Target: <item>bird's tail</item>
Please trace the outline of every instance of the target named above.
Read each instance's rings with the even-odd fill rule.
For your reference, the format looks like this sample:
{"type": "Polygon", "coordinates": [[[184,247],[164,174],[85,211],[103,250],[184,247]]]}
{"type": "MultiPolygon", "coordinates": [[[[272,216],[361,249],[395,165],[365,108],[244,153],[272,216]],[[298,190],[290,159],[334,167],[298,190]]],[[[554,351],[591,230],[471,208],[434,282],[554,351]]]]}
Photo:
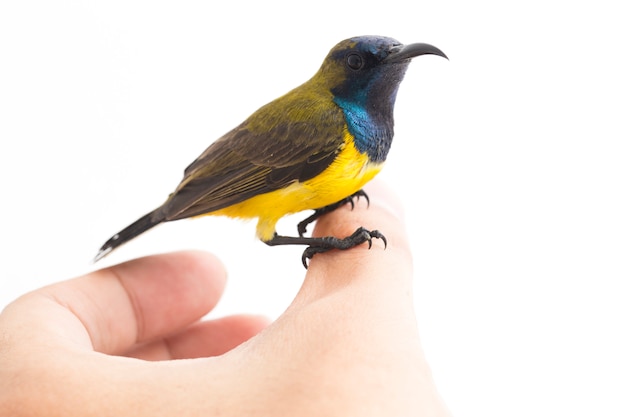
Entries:
{"type": "Polygon", "coordinates": [[[94,259],[95,263],[104,257],[116,248],[127,242],[146,231],[164,221],[155,215],[156,210],[145,215],[110,238],[100,249],[94,259]]]}

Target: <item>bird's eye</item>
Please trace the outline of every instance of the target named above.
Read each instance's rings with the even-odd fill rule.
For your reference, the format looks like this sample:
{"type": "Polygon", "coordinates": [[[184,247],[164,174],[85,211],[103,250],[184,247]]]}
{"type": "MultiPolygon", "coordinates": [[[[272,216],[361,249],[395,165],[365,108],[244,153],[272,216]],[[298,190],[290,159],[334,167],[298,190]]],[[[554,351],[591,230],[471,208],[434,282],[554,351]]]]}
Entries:
{"type": "Polygon", "coordinates": [[[352,53],[347,56],[346,61],[346,65],[353,70],[358,70],[362,68],[363,66],[363,61],[362,57],[358,54],[356,53],[352,53]]]}

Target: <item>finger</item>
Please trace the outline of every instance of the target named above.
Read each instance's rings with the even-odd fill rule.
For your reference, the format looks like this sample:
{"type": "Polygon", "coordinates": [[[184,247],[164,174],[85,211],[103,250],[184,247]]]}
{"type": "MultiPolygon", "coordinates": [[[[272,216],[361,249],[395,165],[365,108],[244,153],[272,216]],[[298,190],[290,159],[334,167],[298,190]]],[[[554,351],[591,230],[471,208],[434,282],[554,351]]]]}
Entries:
{"type": "Polygon", "coordinates": [[[257,356],[264,358],[273,356],[280,359],[279,366],[284,364],[290,374],[306,375],[290,393],[308,393],[306,386],[324,387],[338,399],[350,387],[361,389],[365,387],[373,388],[359,402],[366,404],[387,404],[390,397],[396,399],[392,404],[400,406],[394,411],[377,415],[406,415],[406,410],[399,410],[407,404],[415,405],[415,398],[431,398],[429,372],[423,356],[413,305],[412,288],[412,262],[410,249],[398,199],[380,183],[374,183],[366,189],[371,201],[370,207],[363,201],[357,202],[353,211],[348,204],[318,219],[313,235],[318,236],[349,236],[359,227],[380,230],[388,240],[387,249],[378,239],[373,242],[371,249],[365,244],[344,251],[334,250],[315,255],[311,260],[302,288],[288,309],[265,331],[251,341],[258,350],[257,356]]]}
{"type": "Polygon", "coordinates": [[[181,332],[170,337],[140,345],[126,354],[126,356],[155,361],[159,360],[182,359],[217,356],[226,353],[257,334],[269,324],[269,320],[265,317],[244,315],[226,317],[210,321],[197,323],[181,332]]]}
{"type": "Polygon", "coordinates": [[[369,230],[379,230],[387,240],[386,248],[382,239],[373,239],[371,248],[365,243],[357,247],[346,250],[335,250],[315,255],[310,262],[304,289],[314,289],[318,291],[330,291],[340,286],[350,284],[357,276],[360,281],[371,279],[380,284],[397,286],[403,291],[411,291],[412,281],[412,259],[409,241],[403,218],[404,214],[399,198],[380,182],[374,181],[366,190],[371,202],[369,206],[364,202],[358,202],[353,210],[348,204],[318,219],[313,236],[332,236],[343,237],[351,235],[357,228],[362,226],[369,230]]]}
{"type": "Polygon", "coordinates": [[[126,351],[136,343],[172,334],[196,321],[213,308],[221,295],[225,284],[225,271],[218,259],[209,254],[198,252],[180,252],[141,258],[100,270],[75,279],[52,285],[34,292],[15,302],[14,308],[23,307],[21,317],[37,336],[48,335],[50,340],[55,337],[62,343],[73,343],[105,353],[117,353],[126,351]]]}

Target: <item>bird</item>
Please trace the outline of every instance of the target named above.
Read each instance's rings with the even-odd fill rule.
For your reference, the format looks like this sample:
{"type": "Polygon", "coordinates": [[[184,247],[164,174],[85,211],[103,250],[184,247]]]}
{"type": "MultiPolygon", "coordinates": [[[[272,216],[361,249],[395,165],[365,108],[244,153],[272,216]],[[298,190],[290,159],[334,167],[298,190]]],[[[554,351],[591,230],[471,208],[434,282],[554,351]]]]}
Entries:
{"type": "Polygon", "coordinates": [[[331,49],[317,72],[306,82],[260,108],[239,125],[215,141],[185,169],[182,181],[161,205],[114,235],[100,249],[93,261],[97,262],[116,248],[161,223],[206,215],[218,215],[242,219],[258,219],[255,236],[268,245],[306,245],[301,260],[306,269],[313,255],[335,249],[349,249],[367,242],[371,248],[373,239],[381,239],[386,248],[387,240],[381,232],[360,227],[348,237],[305,237],[307,226],[323,215],[346,204],[354,205],[355,199],[368,198],[362,187],[380,172],[389,152],[394,133],[393,111],[399,86],[413,57],[430,54],[448,58],[438,47],[423,43],[403,44],[393,38],[381,36],[358,36],[341,41],[331,49]],[[313,209],[313,214],[298,224],[298,236],[277,235],[276,224],[283,216],[313,209]]]}

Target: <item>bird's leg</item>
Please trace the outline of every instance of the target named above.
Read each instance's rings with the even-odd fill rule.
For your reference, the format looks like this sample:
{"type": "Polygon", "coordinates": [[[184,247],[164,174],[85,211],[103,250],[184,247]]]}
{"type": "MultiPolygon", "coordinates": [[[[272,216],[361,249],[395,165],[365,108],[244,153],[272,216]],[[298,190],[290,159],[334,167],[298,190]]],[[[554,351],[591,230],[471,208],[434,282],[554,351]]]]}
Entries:
{"type": "Polygon", "coordinates": [[[337,202],[321,208],[315,210],[313,214],[302,221],[297,225],[298,233],[301,238],[307,230],[307,226],[315,221],[323,215],[333,211],[342,206],[346,204],[350,204],[352,209],[354,209],[355,205],[354,199],[356,198],[358,202],[359,197],[364,197],[369,207],[369,198],[363,190],[359,190],[351,195],[337,202]]]}
{"type": "Polygon", "coordinates": [[[334,249],[346,250],[367,242],[371,248],[373,238],[378,238],[382,240],[386,249],[387,241],[383,234],[376,230],[370,231],[360,226],[353,234],[343,239],[330,236],[316,238],[298,236],[300,237],[281,236],[276,233],[271,240],[263,242],[270,246],[297,244],[295,245],[308,245],[302,255],[302,262],[305,268],[308,268],[307,261],[312,258],[315,254],[325,252],[334,249]]]}

